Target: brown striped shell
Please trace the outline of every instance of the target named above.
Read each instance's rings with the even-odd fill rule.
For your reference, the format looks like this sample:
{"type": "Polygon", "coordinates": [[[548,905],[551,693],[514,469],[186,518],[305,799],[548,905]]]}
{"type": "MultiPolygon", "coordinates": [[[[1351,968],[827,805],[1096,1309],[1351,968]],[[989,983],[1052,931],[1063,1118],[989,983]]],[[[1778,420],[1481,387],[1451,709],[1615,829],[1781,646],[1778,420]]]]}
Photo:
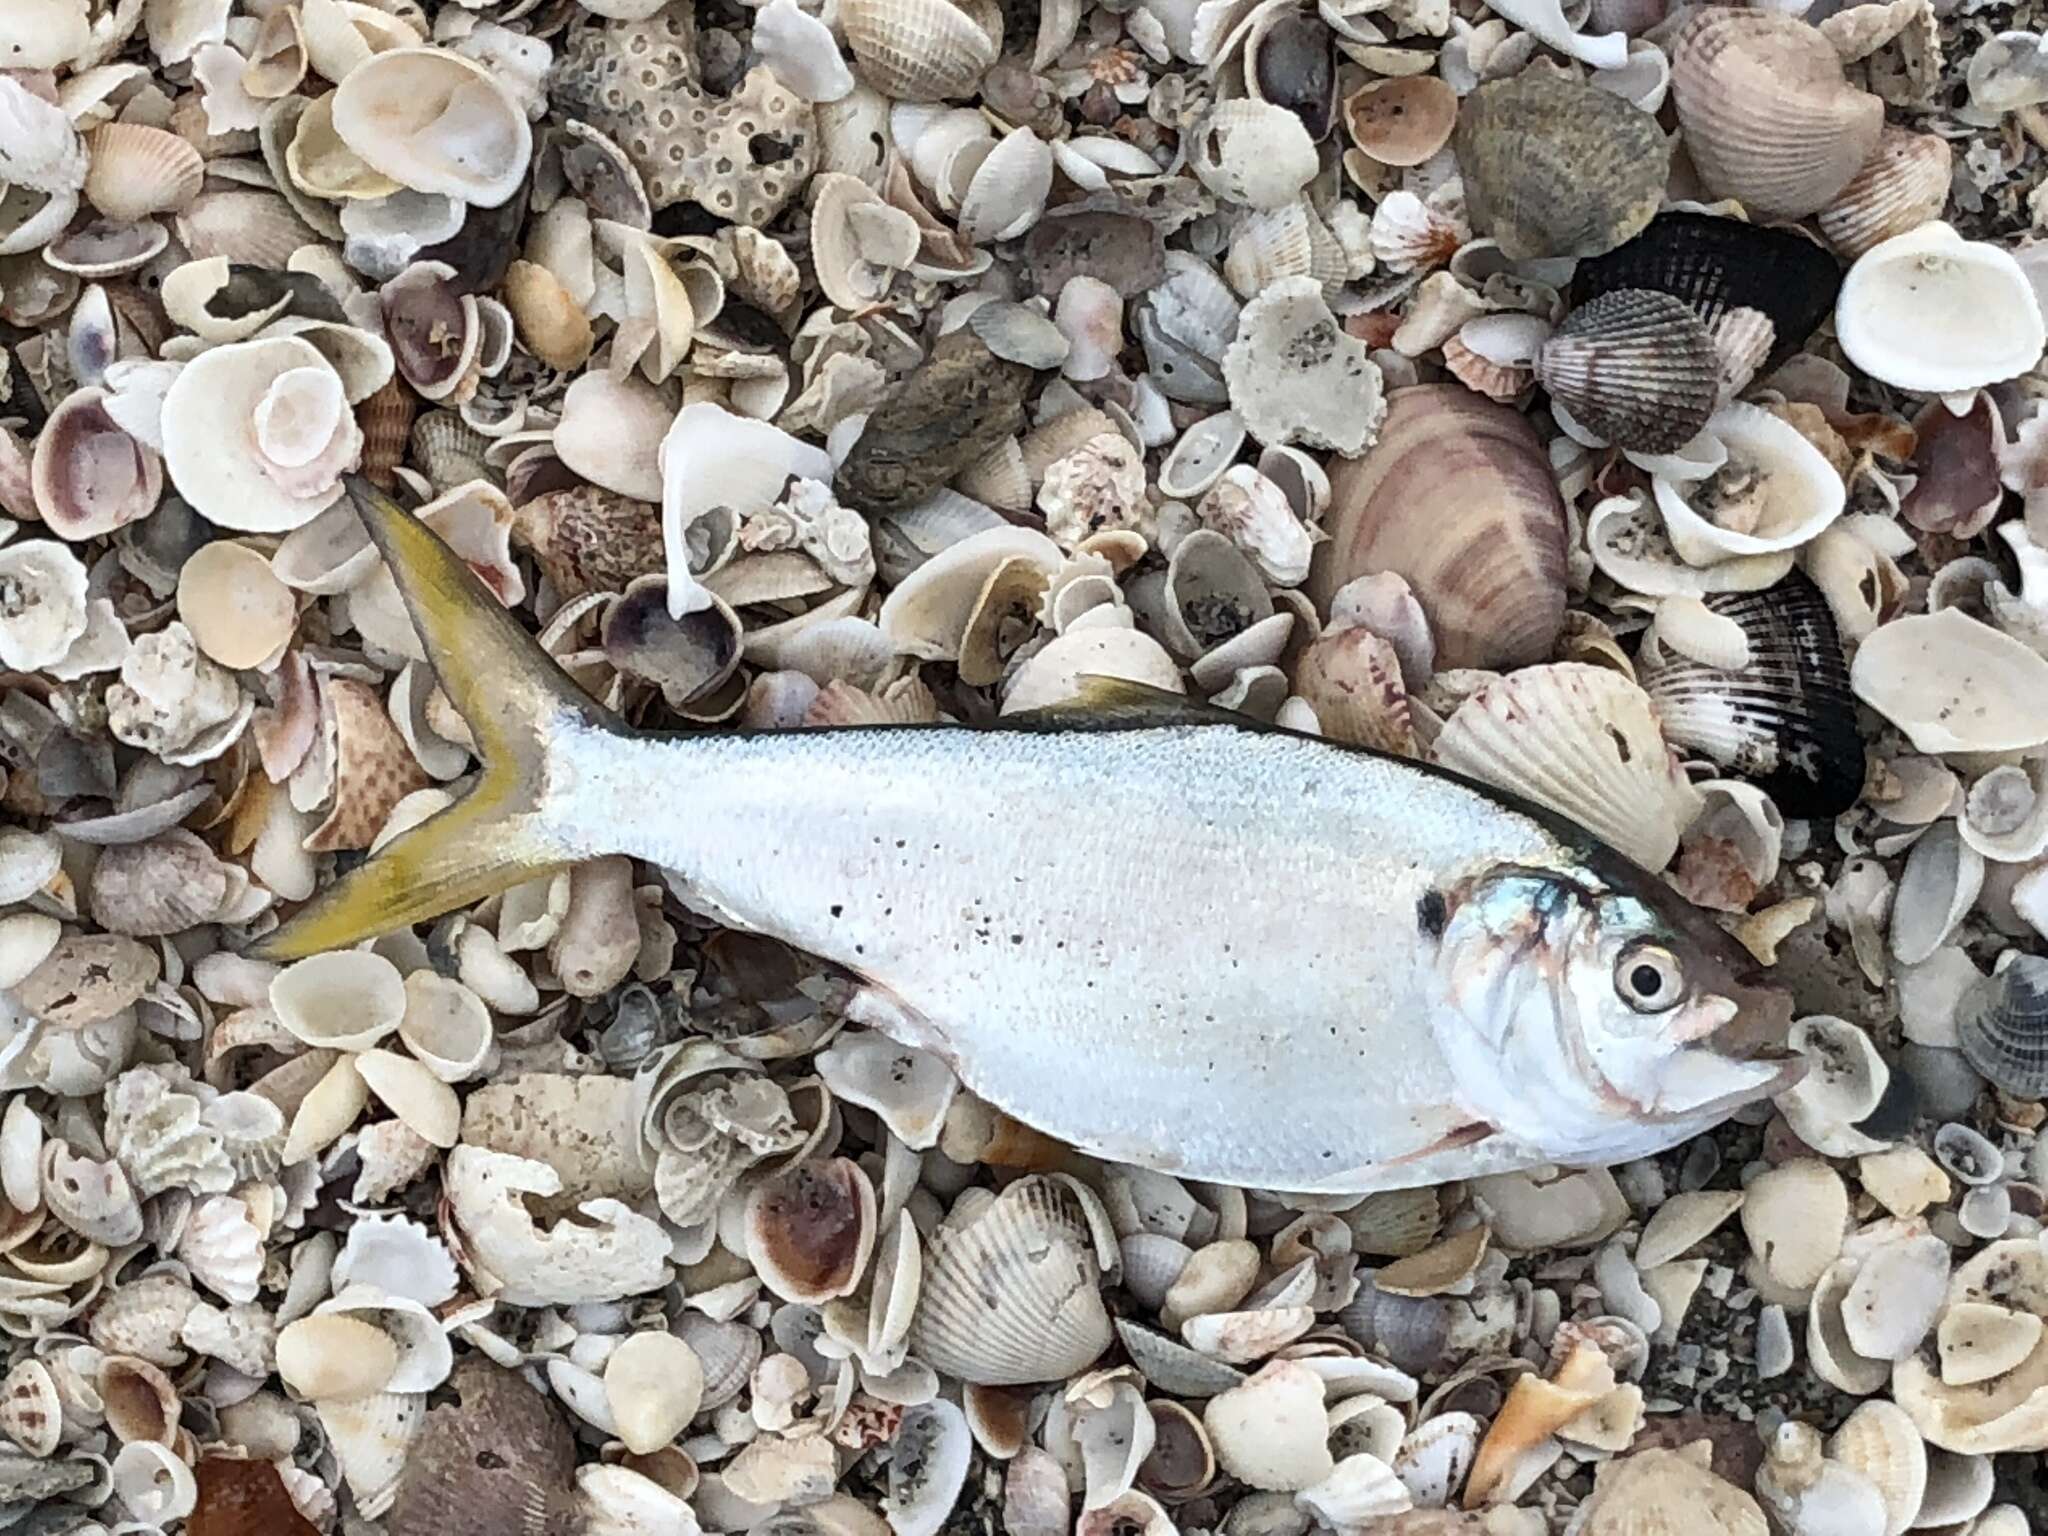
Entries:
{"type": "Polygon", "coordinates": [[[1847,83],[1836,49],[1818,29],[1779,11],[1708,7],[1689,20],[1671,47],[1671,94],[1686,147],[1704,185],[1717,196],[1737,198],[1754,218],[1798,219],[1813,214],[1841,193],[1875,149],[1885,116],[1882,100],[1847,83]]]}
{"type": "Polygon", "coordinates": [[[1704,427],[1718,400],[1720,361],[1712,337],[1688,304],[1670,295],[1639,289],[1616,289],[1572,311],[1537,355],[1536,378],[1574,420],[1618,447],[1649,453],[1670,453],[1704,427]]]}
{"type": "Polygon", "coordinates": [[[1818,212],[1817,222],[1837,253],[1852,260],[1886,240],[1939,217],[1948,197],[1952,171],[1952,152],[1945,138],[1887,125],[1871,155],[1839,194],[1818,212]]]}
{"type": "Polygon", "coordinates": [[[1376,443],[1362,458],[1332,462],[1328,541],[1317,548],[1306,590],[1324,613],[1338,590],[1359,576],[1391,570],[1409,582],[1435,633],[1439,667],[1502,668],[1529,664],[1549,657],[1563,624],[1566,592],[1564,509],[1544,449],[1521,414],[1456,385],[1426,385],[1394,390],[1376,443]]]}

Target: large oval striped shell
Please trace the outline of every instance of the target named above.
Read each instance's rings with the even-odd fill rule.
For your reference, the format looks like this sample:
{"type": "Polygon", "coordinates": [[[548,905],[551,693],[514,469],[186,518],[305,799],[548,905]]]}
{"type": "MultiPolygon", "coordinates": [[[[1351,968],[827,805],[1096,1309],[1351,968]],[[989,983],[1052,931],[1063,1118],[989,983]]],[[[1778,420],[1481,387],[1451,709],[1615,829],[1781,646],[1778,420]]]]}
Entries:
{"type": "Polygon", "coordinates": [[[1843,190],[1874,149],[1885,117],[1881,99],[1848,84],[1833,44],[1816,28],[1779,10],[1708,7],[1695,14],[1671,46],[1671,94],[1687,149],[1703,183],[1716,195],[1737,198],[1753,217],[1798,219],[1814,213],[1843,190]]]}
{"type": "Polygon", "coordinates": [[[1703,427],[1716,406],[1721,372],[1715,345],[1705,325],[1683,300],[1649,290],[1621,289],[1604,294],[1570,313],[1537,355],[1536,378],[1573,419],[1614,445],[1647,453],[1667,453],[1684,444],[1703,427]]]}
{"type": "Polygon", "coordinates": [[[1745,665],[1723,669],[1692,660],[1665,645],[1638,658],[1638,674],[1668,738],[1766,790],[1787,817],[1824,817],[1842,813],[1855,803],[1865,778],[1864,755],[1846,663],[1831,612],[1818,586],[1797,571],[1763,591],[1710,594],[1701,600],[1710,611],[1736,622],[1748,643],[1745,665]]]}
{"type": "Polygon", "coordinates": [[[1545,452],[1523,415],[1456,385],[1424,385],[1395,390],[1375,445],[1361,458],[1331,464],[1330,539],[1316,550],[1306,591],[1324,613],[1338,590],[1357,577],[1390,570],[1407,580],[1430,623],[1439,667],[1505,668],[1548,659],[1563,625],[1565,606],[1565,513],[1545,452]]]}

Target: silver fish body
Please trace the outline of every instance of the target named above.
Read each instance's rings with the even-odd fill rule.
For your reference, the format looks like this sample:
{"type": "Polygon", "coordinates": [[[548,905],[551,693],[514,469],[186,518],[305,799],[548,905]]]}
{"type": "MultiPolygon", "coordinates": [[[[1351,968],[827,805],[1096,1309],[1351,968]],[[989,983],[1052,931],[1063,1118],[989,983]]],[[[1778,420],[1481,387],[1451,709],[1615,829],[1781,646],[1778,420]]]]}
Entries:
{"type": "Polygon", "coordinates": [[[1657,880],[1553,816],[1436,769],[1232,720],[1191,722],[1185,701],[1098,679],[1084,712],[1028,728],[910,727],[660,739],[636,736],[577,689],[442,543],[405,511],[360,483],[351,492],[418,625],[431,662],[482,751],[483,771],[464,797],[335,882],[253,951],[286,960],[430,917],[584,858],[621,851],[665,867],[690,902],[727,923],[773,935],[845,967],[864,987],[851,1016],[944,1057],[971,1090],[1028,1125],[1087,1152],[1204,1179],[1296,1192],[1369,1191],[1548,1163],[1618,1162],[1671,1146],[1792,1080],[1781,1044],[1790,1011],[1782,991],[1752,987],[1746,954],[1657,880]]]}
{"type": "MultiPolygon", "coordinates": [[[[1551,824],[1444,773],[1290,734],[1203,723],[1097,730],[892,729],[661,741],[582,732],[562,749],[574,772],[545,809],[588,852],[622,850],[672,869],[696,904],[732,924],[774,935],[854,971],[886,999],[897,1035],[944,1055],[968,1088],[1027,1124],[1091,1153],[1203,1179],[1296,1191],[1347,1191],[1435,1181],[1553,1160],[1556,1142],[1470,1132],[1489,1123],[1444,1040],[1446,978],[1432,904],[1490,869],[1562,869],[1584,858],[1551,824]]],[[[1630,1124],[1622,1156],[1669,1143],[1699,1127],[1630,1124]]]]}

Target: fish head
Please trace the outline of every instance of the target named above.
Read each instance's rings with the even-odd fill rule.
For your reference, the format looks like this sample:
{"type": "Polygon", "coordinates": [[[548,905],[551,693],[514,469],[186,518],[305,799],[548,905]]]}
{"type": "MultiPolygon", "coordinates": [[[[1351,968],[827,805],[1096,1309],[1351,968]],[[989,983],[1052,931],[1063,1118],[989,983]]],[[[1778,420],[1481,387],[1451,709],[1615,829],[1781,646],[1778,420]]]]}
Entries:
{"type": "Polygon", "coordinates": [[[1434,1032],[1469,1111],[1559,1162],[1609,1162],[1647,1155],[1705,1130],[1744,1104],[1782,1092],[1798,1079],[1803,1062],[1784,1045],[1793,1010],[1789,992],[1771,984],[1740,945],[1654,878],[1598,854],[1573,856],[1554,867],[1507,866],[1484,871],[1447,892],[1435,960],[1438,989],[1434,1032]]]}

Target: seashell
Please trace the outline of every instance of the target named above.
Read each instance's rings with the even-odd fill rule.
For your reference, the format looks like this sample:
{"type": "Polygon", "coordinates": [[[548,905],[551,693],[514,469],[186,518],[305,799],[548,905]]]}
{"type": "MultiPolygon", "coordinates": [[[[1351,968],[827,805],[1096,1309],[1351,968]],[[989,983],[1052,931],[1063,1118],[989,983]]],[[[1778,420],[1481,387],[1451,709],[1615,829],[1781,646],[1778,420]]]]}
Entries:
{"type": "Polygon", "coordinates": [[[1844,511],[1847,488],[1825,456],[1787,420],[1765,409],[1732,401],[1711,416],[1704,433],[1725,450],[1726,460],[1703,479],[1680,481],[1660,472],[1654,479],[1655,498],[1675,550],[1689,563],[1705,567],[1727,559],[1791,550],[1809,541],[1844,511]]]}
{"type": "Polygon", "coordinates": [[[1294,690],[1313,708],[1321,733],[1329,739],[1400,756],[1414,757],[1420,753],[1398,655],[1389,643],[1362,626],[1329,630],[1301,652],[1293,677],[1294,690]]]}
{"type": "Polygon", "coordinates": [[[2048,741],[2048,662],[2017,640],[1952,608],[1929,614],[1908,616],[1880,626],[1859,648],[1849,671],[1855,695],[1900,729],[1918,750],[1931,753],[2000,751],[2031,748],[2048,741]]]}
{"type": "Polygon", "coordinates": [[[51,195],[70,194],[83,186],[89,170],[88,152],[64,110],[32,92],[11,73],[0,86],[0,147],[0,182],[51,195]]]}
{"type": "Polygon", "coordinates": [[[1315,1486],[1333,1474],[1336,1465],[1327,1445],[1323,1379],[1298,1361],[1275,1360],[1239,1384],[1213,1396],[1203,1410],[1203,1421],[1222,1470],[1253,1488],[1281,1492],[1295,1492],[1315,1486]]]}
{"type": "Polygon", "coordinates": [[[1548,322],[1537,316],[1515,313],[1497,313],[1478,316],[1465,322],[1442,346],[1446,370],[1469,387],[1489,398],[1505,402],[1514,401],[1534,382],[1535,364],[1552,330],[1548,322]]]}
{"type": "MultiPolygon", "coordinates": [[[[347,1400],[322,1399],[314,1404],[319,1422],[358,1510],[374,1520],[390,1509],[404,1473],[418,1463],[412,1459],[413,1448],[421,1439],[426,1400],[423,1394],[378,1393],[347,1400]]],[[[436,1470],[460,1487],[463,1479],[443,1462],[436,1470]]],[[[504,1454],[528,1448],[508,1434],[504,1454]]],[[[438,1529],[458,1529],[452,1524],[438,1529]]],[[[497,1455],[487,1459],[495,1465],[497,1455]]]]}
{"type": "Polygon", "coordinates": [[[1985,1302],[1960,1301],[1945,1308],[1937,1330],[1937,1348],[1942,1382],[1949,1387],[1963,1387],[1989,1381],[2021,1366],[2033,1352],[2044,1332],[2043,1320],[2035,1314],[1985,1302]]]}
{"type": "Polygon", "coordinates": [[[704,1369],[688,1343],[668,1332],[642,1332],[628,1336],[611,1355],[603,1372],[606,1400],[626,1448],[637,1455],[648,1455],[673,1442],[695,1416],[704,1396],[704,1369]]]}
{"type": "Polygon", "coordinates": [[[754,1188],[746,1206],[746,1244],[748,1256],[766,1287],[785,1300],[813,1305],[850,1294],[859,1286],[876,1243],[878,1216],[873,1186],[865,1172],[848,1159],[800,1163],[754,1188]]]}
{"type": "Polygon", "coordinates": [[[2023,953],[2013,953],[1993,975],[1971,985],[1954,1012],[1957,1043],[1970,1064],[2001,1091],[2020,1101],[2048,1098],[2048,961],[2023,953]]]}
{"type": "Polygon", "coordinates": [[[1814,1159],[1795,1159],[1761,1175],[1748,1185],[1740,1215],[1751,1250],[1773,1280],[1796,1291],[1814,1286],[1840,1253],[1848,1214],[1848,1196],[1842,1179],[1824,1163],[1814,1159]]]}
{"type": "Polygon", "coordinates": [[[195,553],[178,572],[177,610],[201,651],[221,665],[237,669],[261,667],[280,654],[297,624],[297,606],[293,593],[275,574],[268,559],[247,545],[231,540],[217,540],[195,553]]]}
{"type": "Polygon", "coordinates": [[[1836,252],[1853,261],[1884,241],[1907,233],[1939,217],[1947,201],[1952,176],[1952,152],[1946,139],[1889,125],[1882,130],[1874,151],[1842,191],[1817,212],[1817,223],[1836,252]]]}
{"type": "Polygon", "coordinates": [[[1718,400],[1720,377],[1718,357],[1705,326],[1683,300],[1651,290],[1610,290],[1571,312],[1543,346],[1535,362],[1536,378],[1577,423],[1616,446],[1649,454],[1676,450],[1707,424],[1718,400]]]}
{"type": "Polygon", "coordinates": [[[1364,345],[1340,331],[1317,283],[1310,277],[1291,277],[1274,282],[1242,309],[1237,335],[1223,355],[1223,372],[1232,408],[1260,442],[1271,445],[1298,442],[1355,456],[1373,441],[1386,410],[1380,372],[1364,345]]]}
{"type": "Polygon", "coordinates": [[[1507,79],[1490,81],[1464,98],[1452,140],[1474,230],[1494,238],[1509,258],[1596,256],[1612,250],[1645,228],[1661,201],[1671,149],[1652,116],[1609,92],[1547,71],[1531,70],[1507,79]]]}
{"type": "MultiPolygon", "coordinates": [[[[1395,273],[1424,272],[1450,261],[1471,238],[1460,182],[1440,188],[1426,200],[1405,189],[1388,194],[1375,211],[1368,238],[1372,254],[1379,263],[1395,273]]],[[[1484,308],[1480,301],[1448,274],[1436,279],[1446,296],[1471,313],[1484,308]]],[[[1436,290],[1425,285],[1422,296],[1426,301],[1436,290]]]]}
{"type": "Polygon", "coordinates": [[[1341,244],[1307,202],[1298,200],[1275,209],[1248,214],[1235,228],[1222,270],[1234,290],[1250,298],[1271,283],[1285,277],[1307,276],[1328,290],[1346,281],[1350,264],[1341,244]]]}
{"type": "Polygon", "coordinates": [[[0,1382],[0,1431],[30,1455],[41,1458],[54,1455],[64,1431],[62,1400],[48,1368],[42,1361],[31,1358],[18,1362],[0,1382]]]}
{"type": "Polygon", "coordinates": [[[1666,646],[1639,656],[1637,674],[1668,740],[1709,757],[1729,773],[1758,784],[1789,817],[1823,817],[1843,814],[1857,801],[1865,778],[1863,747],[1839,636],[1818,587],[1797,572],[1763,592],[1712,594],[1700,600],[1706,609],[1739,625],[1748,656],[1740,666],[1719,668],[1692,661],[1666,646]]]}
{"type": "Polygon", "coordinates": [[[1759,1498],[1783,1529],[1806,1532],[1829,1520],[1842,1530],[1882,1532],[1889,1516],[1881,1495],[1868,1479],[1847,1465],[1822,1458],[1820,1432],[1807,1424],[1787,1422],[1765,1440],[1765,1462],[1755,1481],[1759,1498]]]}
{"type": "Polygon", "coordinates": [[[73,1151],[64,1141],[52,1139],[43,1147],[42,1188],[45,1207],[58,1222],[81,1237],[111,1248],[135,1242],[142,1236],[143,1224],[138,1201],[126,1175],[114,1160],[98,1161],[73,1151]]]}
{"type": "Polygon", "coordinates": [[[553,1196],[562,1192],[562,1177],[544,1163],[458,1144],[447,1159],[445,1179],[451,1216],[473,1261],[502,1282],[507,1303],[529,1305],[570,1304],[615,1299],[657,1288],[668,1278],[669,1241],[661,1226],[614,1199],[586,1199],[577,1208],[579,1220],[540,1225],[525,1202],[525,1195],[553,1196]],[[519,1303],[521,1296],[535,1296],[535,1302],[519,1303]]]}
{"type": "Polygon", "coordinates": [[[853,0],[841,11],[840,24],[862,78],[882,95],[899,101],[934,102],[968,95],[1001,53],[1003,26],[998,8],[972,0],[957,5],[951,0],[853,0]]]}
{"type": "Polygon", "coordinates": [[[1482,686],[1453,712],[1432,746],[1433,761],[1542,804],[1585,827],[1647,869],[1663,868],[1700,803],[1664,738],[1647,695],[1609,669],[1581,663],[1562,663],[1525,670],[1482,686]]]}
{"type": "Polygon", "coordinates": [[[912,1352],[942,1374],[980,1385],[1018,1385],[1063,1379],[1082,1371],[1108,1348],[1112,1329],[1099,1291],[1103,1268],[1115,1261],[1115,1244],[1105,1241],[1089,1194],[1063,1175],[1028,1175],[989,1199],[964,1196],[933,1236],[909,1338],[912,1352]]]}
{"type": "Polygon", "coordinates": [[[493,1044],[494,1029],[487,1009],[474,991],[455,980],[422,969],[404,979],[405,1009],[396,1030],[414,1057],[444,1082],[458,1083],[479,1071],[493,1044]]]}
{"type": "Polygon", "coordinates": [[[1406,1486],[1382,1458],[1365,1452],[1341,1459],[1328,1477],[1296,1494],[1299,1503],[1335,1527],[1344,1528],[1369,1520],[1399,1514],[1412,1508],[1412,1498],[1406,1486]]]}
{"type": "Polygon", "coordinates": [[[379,1218],[365,1216],[353,1223],[332,1268],[332,1284],[339,1293],[359,1285],[409,1299],[431,1308],[448,1300],[457,1290],[457,1269],[443,1244],[422,1227],[401,1217],[379,1218]]]}
{"type": "Polygon", "coordinates": [[[55,70],[85,54],[92,39],[86,9],[70,0],[20,0],[0,23],[0,57],[6,58],[10,69],[26,71],[55,70]]]}
{"type": "Polygon", "coordinates": [[[156,453],[122,429],[107,412],[108,392],[97,387],[74,390],[52,411],[36,443],[31,466],[31,482],[36,508],[50,531],[70,541],[103,536],[149,515],[161,499],[164,466],[156,453]]]}
{"type": "Polygon", "coordinates": [[[125,1444],[112,1463],[111,1480],[113,1494],[133,1516],[158,1528],[191,1514],[196,1506],[197,1494],[195,1477],[188,1463],[167,1446],[148,1442],[125,1444]]]}
{"type": "Polygon", "coordinates": [[[961,1492],[974,1451],[973,1437],[962,1410],[941,1398],[908,1408],[900,1422],[892,1448],[885,1504],[894,1536],[937,1536],[961,1492]]]}
{"type": "Polygon", "coordinates": [[[371,1320],[343,1313],[323,1312],[291,1322],[282,1329],[277,1340],[277,1370],[286,1387],[313,1402],[346,1401],[381,1393],[399,1366],[399,1344],[371,1320]]]}
{"type": "Polygon", "coordinates": [[[1592,1495],[1582,1503],[1578,1520],[1584,1536],[1647,1536],[1653,1532],[1698,1532],[1700,1536],[1765,1536],[1770,1529],[1761,1507],[1748,1493],[1715,1474],[1709,1467],[1710,1447],[1701,1440],[1683,1450],[1648,1449],[1597,1465],[1592,1495]]]}
{"type": "Polygon", "coordinates": [[[128,224],[154,215],[184,209],[198,196],[204,177],[204,162],[198,151],[174,133],[136,123],[114,122],[95,129],[86,140],[91,162],[83,188],[84,196],[108,219],[128,224]]]}
{"type": "Polygon", "coordinates": [[[88,1331],[94,1343],[111,1356],[133,1356],[170,1369],[184,1364],[188,1356],[179,1339],[188,1318],[200,1300],[188,1280],[173,1272],[159,1271],[131,1280],[112,1290],[91,1315],[88,1331]]]}
{"type": "Polygon", "coordinates": [[[349,73],[331,99],[335,134],[366,164],[399,185],[489,208],[505,205],[519,190],[532,156],[532,135],[525,114],[488,69],[461,55],[443,49],[403,47],[380,52],[349,73]]]}
{"type": "Polygon", "coordinates": [[[181,1410],[177,1389],[161,1369],[139,1358],[109,1353],[100,1360],[94,1382],[104,1410],[106,1427],[122,1444],[149,1443],[170,1446],[178,1435],[181,1410]]]}
{"type": "Polygon", "coordinates": [[[1886,384],[1929,393],[1955,393],[2009,379],[2036,366],[2048,340],[2036,291],[2012,255],[1989,243],[1966,241],[1947,223],[1931,221],[1872,246],[1856,260],[1843,284],[1835,309],[1836,334],[1853,365],[1886,384]]]}
{"type": "Polygon", "coordinates": [[[239,531],[282,532],[302,525],[341,495],[340,475],[358,462],[361,439],[338,376],[312,344],[289,336],[216,346],[184,365],[164,397],[165,463],[181,496],[213,523],[239,531]]]}
{"type": "Polygon", "coordinates": [[[1443,79],[1427,74],[1371,81],[1346,97],[1342,105],[1343,122],[1353,145],[1380,165],[1403,167],[1422,165],[1448,143],[1459,116],[1458,93],[1443,79]]]}
{"type": "Polygon", "coordinates": [[[1681,29],[1671,44],[1671,95],[1686,148],[1704,184],[1718,196],[1735,198],[1758,219],[1799,219],[1818,211],[1841,193],[1876,148],[1884,117],[1883,101],[1846,83],[1840,58],[1822,33],[1791,14],[1717,7],[1703,8],[1681,29]]]}
{"type": "Polygon", "coordinates": [[[358,1284],[345,1288],[317,1308],[303,1323],[325,1323],[336,1318],[368,1323],[395,1348],[393,1367],[378,1389],[399,1393],[427,1392],[447,1381],[452,1365],[452,1350],[444,1325],[426,1306],[410,1297],[386,1293],[373,1286],[358,1284]]]}
{"type": "Polygon", "coordinates": [[[1219,197],[1260,210],[1276,209],[1293,201],[1316,173],[1318,162],[1314,141],[1298,115],[1282,106],[1250,98],[1218,102],[1196,126],[1190,149],[1190,165],[1201,182],[1219,197]]]}
{"type": "Polygon", "coordinates": [[[460,1136],[461,1106],[452,1089],[421,1062],[380,1049],[368,1049],[355,1058],[356,1068],[369,1092],[418,1135],[434,1146],[452,1147],[460,1136]]]}
{"type": "Polygon", "coordinates": [[[252,1303],[258,1295],[264,1262],[264,1235],[250,1218],[249,1208],[242,1200],[218,1194],[199,1203],[193,1209],[174,1252],[191,1270],[194,1279],[231,1304],[252,1303]]]}
{"type": "Polygon", "coordinates": [[[1862,1474],[1877,1490],[1887,1513],[1882,1536],[1900,1536],[1916,1522],[1926,1492],[1928,1465],[1927,1447],[1909,1417],[1893,1403],[1880,1400],[1862,1403],[1827,1441],[1827,1457],[1862,1474]]]}
{"type": "Polygon", "coordinates": [[[1375,445],[1362,458],[1333,466],[1329,541],[1317,549],[1305,591],[1327,612],[1338,590],[1356,578],[1376,571],[1404,577],[1429,619],[1440,667],[1509,667],[1545,659],[1556,642],[1564,616],[1564,512],[1546,456],[1521,414],[1452,385],[1396,389],[1375,445]],[[1441,508],[1459,509],[1456,535],[1445,528],[1441,508]]]}
{"type": "Polygon", "coordinates": [[[268,985],[270,1006],[286,1030],[309,1047],[364,1052],[397,1030],[408,1008],[405,984],[394,964],[371,950],[354,950],[315,955],[286,966],[268,985]]]}
{"type": "Polygon", "coordinates": [[[1841,284],[1841,268],[1825,248],[1794,230],[1690,211],[1660,212],[1640,234],[1615,250],[1578,264],[1572,282],[1573,302],[1579,306],[1618,288],[1648,289],[1685,300],[1713,334],[1734,317],[1763,316],[1769,321],[1771,341],[1758,373],[1769,373],[1793,354],[1833,310],[1841,284]]]}

